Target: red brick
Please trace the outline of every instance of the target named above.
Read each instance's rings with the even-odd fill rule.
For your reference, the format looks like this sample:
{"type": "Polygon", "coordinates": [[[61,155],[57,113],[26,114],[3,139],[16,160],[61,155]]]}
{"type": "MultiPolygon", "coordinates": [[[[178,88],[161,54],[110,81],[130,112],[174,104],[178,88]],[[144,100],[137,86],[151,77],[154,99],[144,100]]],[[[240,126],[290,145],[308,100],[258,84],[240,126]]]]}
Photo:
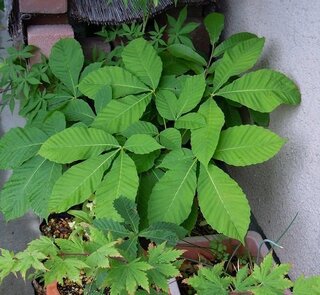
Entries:
{"type": "Polygon", "coordinates": [[[69,25],[63,24],[59,24],[57,25],[32,25],[27,28],[28,44],[33,45],[39,48],[34,57],[30,58],[30,63],[33,64],[38,62],[41,60],[41,56],[40,52],[48,57],[50,54],[52,46],[59,40],[63,38],[74,38],[73,28],[69,25]]]}
{"type": "Polygon", "coordinates": [[[21,13],[33,13],[52,14],[62,14],[67,12],[67,0],[19,0],[19,8],[21,13]]]}

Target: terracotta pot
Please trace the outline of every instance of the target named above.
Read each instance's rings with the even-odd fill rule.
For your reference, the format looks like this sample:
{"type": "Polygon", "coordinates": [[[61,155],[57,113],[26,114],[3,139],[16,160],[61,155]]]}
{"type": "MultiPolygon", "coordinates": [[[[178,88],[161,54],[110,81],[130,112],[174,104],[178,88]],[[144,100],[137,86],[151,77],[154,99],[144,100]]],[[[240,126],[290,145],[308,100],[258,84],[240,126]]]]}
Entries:
{"type": "MultiPolygon", "coordinates": [[[[261,235],[253,231],[249,231],[246,237],[245,242],[245,246],[241,245],[239,241],[233,239],[227,238],[222,243],[226,246],[227,253],[232,254],[235,250],[238,245],[240,247],[235,254],[245,254],[248,250],[250,254],[256,260],[258,257],[258,262],[261,262],[265,256],[270,252],[263,242],[261,235]],[[262,245],[260,249],[260,254],[259,249],[260,245],[262,245]]],[[[198,260],[200,255],[204,257],[209,260],[214,258],[211,251],[208,249],[211,241],[216,239],[218,237],[214,235],[206,235],[208,236],[191,237],[187,237],[176,246],[178,249],[185,250],[184,257],[189,259],[198,260]]],[[[283,295],[292,295],[291,290],[286,290],[283,295]]],[[[245,292],[240,295],[252,295],[252,293],[245,292]]],[[[230,292],[230,295],[240,294],[238,293],[230,292]]],[[[178,295],[181,293],[176,293],[178,295]]]]}

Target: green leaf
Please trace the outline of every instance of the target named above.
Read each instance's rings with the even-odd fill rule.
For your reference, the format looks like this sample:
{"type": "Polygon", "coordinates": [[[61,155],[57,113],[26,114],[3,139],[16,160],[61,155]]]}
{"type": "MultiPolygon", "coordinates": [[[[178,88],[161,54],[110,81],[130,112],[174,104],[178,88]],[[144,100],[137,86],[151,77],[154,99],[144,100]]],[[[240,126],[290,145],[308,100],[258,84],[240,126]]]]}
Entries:
{"type": "Polygon", "coordinates": [[[151,136],[155,136],[159,134],[157,127],[151,123],[146,121],[138,121],[134,123],[128,128],[121,133],[124,136],[128,138],[133,135],[140,134],[145,134],[151,136]]]}
{"type": "Polygon", "coordinates": [[[249,109],[248,108],[250,115],[250,119],[251,117],[252,122],[259,126],[266,127],[268,127],[270,122],[270,114],[268,113],[263,113],[259,112],[249,109]]]}
{"type": "Polygon", "coordinates": [[[99,219],[101,218],[97,219],[96,218],[93,222],[94,226],[106,233],[111,233],[113,238],[114,239],[123,238],[127,237],[132,233],[124,227],[121,223],[112,219],[103,218],[99,219]]]}
{"type": "Polygon", "coordinates": [[[180,58],[184,60],[192,62],[198,64],[202,66],[206,66],[207,64],[206,60],[200,55],[198,53],[188,46],[181,44],[175,44],[168,46],[167,50],[168,50],[170,54],[177,58],[180,58]]]}
{"type": "Polygon", "coordinates": [[[154,165],[155,161],[159,156],[161,154],[160,150],[156,150],[156,151],[146,154],[139,155],[135,154],[131,154],[130,156],[134,162],[138,173],[146,172],[147,171],[151,169],[154,165]]]}
{"type": "Polygon", "coordinates": [[[0,195],[0,203],[1,209],[4,214],[6,219],[9,220],[20,217],[26,213],[31,206],[37,214],[43,217],[47,216],[47,209],[48,199],[51,195],[52,187],[61,174],[61,166],[50,162],[38,156],[37,156],[24,163],[23,165],[15,170],[9,180],[5,184],[0,195]]]}
{"type": "Polygon", "coordinates": [[[320,295],[320,276],[315,276],[307,278],[306,278],[302,275],[296,280],[294,284],[293,295],[310,295],[308,294],[320,295]]]}
{"type": "Polygon", "coordinates": [[[204,116],[203,116],[199,113],[189,113],[185,115],[176,120],[175,124],[175,128],[180,129],[195,129],[203,127],[207,126],[206,125],[206,121],[204,116]]]}
{"type": "Polygon", "coordinates": [[[165,156],[162,161],[158,166],[158,167],[167,169],[172,170],[176,169],[179,167],[185,167],[186,165],[190,165],[193,161],[194,160],[194,156],[191,150],[184,148],[180,149],[174,150],[165,155],[165,156]]]}
{"type": "Polygon", "coordinates": [[[206,295],[228,295],[229,293],[228,288],[231,282],[231,277],[222,277],[223,269],[223,263],[219,263],[221,264],[217,264],[212,268],[204,267],[199,270],[198,275],[195,275],[187,280],[188,284],[189,284],[196,290],[197,294],[206,295]]]}
{"type": "Polygon", "coordinates": [[[139,231],[139,224],[140,220],[137,209],[137,206],[134,200],[129,199],[125,197],[120,197],[114,201],[114,206],[117,211],[122,218],[123,218],[124,222],[134,233],[138,233],[139,231]]]}
{"type": "Polygon", "coordinates": [[[196,129],[191,129],[191,144],[193,153],[197,157],[199,161],[205,165],[207,165],[212,157],[216,149],[219,139],[221,130],[224,124],[224,117],[223,113],[217,105],[212,99],[209,99],[201,105],[199,109],[198,113],[204,117],[206,121],[206,126],[196,129]]]}
{"type": "Polygon", "coordinates": [[[90,63],[89,65],[84,68],[80,76],[80,81],[81,81],[90,73],[96,70],[97,70],[102,67],[103,63],[101,62],[93,62],[95,63],[90,63]]]}
{"type": "Polygon", "coordinates": [[[163,148],[154,138],[149,135],[143,134],[135,134],[128,138],[126,142],[125,143],[124,148],[136,154],[147,154],[159,149],[163,148]]]}
{"type": "Polygon", "coordinates": [[[43,122],[42,121],[41,127],[39,126],[40,129],[50,136],[59,132],[65,129],[66,127],[66,121],[65,117],[63,113],[59,111],[55,111],[53,112],[48,114],[43,122]]]}
{"type": "Polygon", "coordinates": [[[222,14],[218,13],[210,13],[204,20],[204,22],[206,29],[209,34],[210,40],[213,47],[215,44],[219,39],[221,33],[224,28],[224,17],[222,14]]]}
{"type": "Polygon", "coordinates": [[[256,164],[266,161],[276,155],[285,143],[285,140],[267,129],[252,125],[242,125],[229,128],[221,132],[220,140],[214,155],[213,158],[223,161],[230,165],[239,166],[244,166],[256,164]]]}
{"type": "Polygon", "coordinates": [[[18,167],[26,161],[35,155],[39,149],[41,145],[47,138],[47,136],[44,132],[37,128],[32,127],[28,127],[22,128],[18,127],[12,129],[3,136],[0,141],[0,169],[7,169],[14,168],[18,167]]]}
{"type": "Polygon", "coordinates": [[[31,241],[28,245],[28,251],[31,252],[38,251],[42,253],[46,256],[52,256],[50,257],[56,256],[58,252],[58,248],[57,247],[54,243],[52,239],[44,236],[40,236],[39,238],[31,241]]]}
{"type": "Polygon", "coordinates": [[[159,90],[156,94],[156,106],[158,111],[163,118],[170,120],[175,120],[176,118],[178,106],[178,102],[177,98],[174,93],[168,90],[159,90]]]}
{"type": "Polygon", "coordinates": [[[67,86],[70,91],[76,96],[76,88],[78,84],[79,76],[81,70],[84,62],[84,58],[81,46],[75,39],[67,38],[59,40],[53,47],[49,59],[49,64],[50,68],[53,73],[63,84],[67,86]]]}
{"type": "Polygon", "coordinates": [[[121,151],[119,155],[115,160],[109,172],[105,176],[103,181],[98,188],[96,194],[96,205],[95,212],[98,218],[106,217],[115,219],[116,220],[121,220],[119,216],[114,208],[113,203],[116,199],[122,196],[129,198],[133,200],[135,199],[138,189],[139,181],[135,165],[132,159],[122,151],[121,151]]]}
{"type": "Polygon", "coordinates": [[[140,287],[148,291],[149,291],[149,282],[147,276],[147,271],[153,268],[152,266],[145,262],[140,261],[140,259],[135,259],[135,260],[124,263],[116,261],[113,262],[106,278],[106,281],[111,290],[111,294],[118,295],[126,293],[133,295],[137,291],[138,287],[140,287]]]}
{"type": "Polygon", "coordinates": [[[143,229],[148,227],[148,211],[149,201],[152,190],[154,186],[164,174],[163,170],[153,168],[151,170],[146,173],[142,174],[140,177],[140,183],[137,195],[137,203],[139,215],[141,220],[140,224],[140,228],[143,229]]]}
{"type": "Polygon", "coordinates": [[[151,95],[150,93],[137,96],[129,96],[122,98],[118,100],[112,100],[97,116],[95,120],[92,125],[93,127],[103,129],[108,132],[113,133],[121,132],[127,129],[131,124],[136,122],[140,119],[144,112],[151,99],[151,95]]]}
{"type": "Polygon", "coordinates": [[[286,104],[295,105],[300,103],[301,96],[299,90],[293,81],[292,81],[284,75],[275,71],[264,69],[265,70],[260,70],[247,74],[221,89],[215,94],[239,103],[253,110],[261,112],[271,112],[278,106],[281,104],[286,104]]]}
{"type": "Polygon", "coordinates": [[[224,172],[214,165],[209,164],[208,167],[201,165],[199,178],[198,181],[198,197],[200,209],[207,222],[215,229],[219,232],[229,237],[237,239],[243,243],[244,243],[244,238],[247,232],[250,220],[250,208],[245,195],[237,183],[224,172]]]}
{"type": "Polygon", "coordinates": [[[87,125],[90,125],[93,121],[95,119],[95,115],[88,103],[81,99],[72,99],[62,110],[62,111],[65,115],[67,120],[69,121],[76,122],[82,122],[87,125]]]}
{"type": "Polygon", "coordinates": [[[124,49],[122,53],[122,58],[126,69],[136,76],[145,84],[149,86],[154,90],[157,88],[161,76],[162,68],[162,62],[160,58],[155,50],[150,43],[143,39],[144,38],[140,38],[130,42],[124,49]]]}
{"type": "Polygon", "coordinates": [[[180,149],[182,144],[181,134],[180,133],[177,129],[173,128],[167,128],[160,133],[160,143],[165,147],[168,149],[174,150],[175,149],[180,149]]]}
{"type": "Polygon", "coordinates": [[[110,265],[109,258],[112,257],[121,257],[120,253],[118,251],[115,247],[115,242],[114,242],[102,246],[88,256],[85,262],[87,265],[93,269],[100,268],[108,268],[110,265]]]}
{"type": "Polygon", "coordinates": [[[193,161],[190,165],[180,166],[176,169],[167,171],[163,177],[157,182],[152,191],[149,202],[148,212],[149,222],[151,223],[160,221],[173,222],[171,223],[181,224],[188,216],[191,210],[197,182],[196,175],[196,161],[193,161]]]}
{"type": "Polygon", "coordinates": [[[263,47],[265,39],[263,38],[253,38],[242,42],[225,52],[221,60],[217,65],[213,81],[214,88],[213,91],[215,92],[223,86],[227,82],[230,77],[238,75],[251,68],[257,61],[261,54],[263,47]]]}
{"type": "Polygon", "coordinates": [[[246,32],[240,32],[242,33],[238,33],[231,36],[227,39],[221,43],[215,48],[213,56],[216,57],[217,57],[225,53],[225,52],[241,42],[251,39],[256,38],[258,37],[254,34],[246,32]]]}
{"type": "Polygon", "coordinates": [[[52,194],[49,203],[49,208],[50,212],[62,212],[77,204],[84,202],[97,188],[101,182],[102,177],[105,171],[110,165],[113,158],[119,151],[113,151],[106,154],[91,158],[79,164],[73,166],[60,177],[54,186],[52,194]]]}
{"type": "Polygon", "coordinates": [[[15,267],[15,271],[19,271],[20,272],[23,279],[25,280],[26,274],[27,271],[32,268],[33,269],[37,271],[45,271],[46,269],[42,262],[41,261],[45,260],[47,257],[43,254],[37,251],[30,252],[27,250],[28,251],[19,252],[16,256],[16,260],[17,258],[18,262],[15,267]]]}
{"type": "Polygon", "coordinates": [[[201,75],[191,76],[186,78],[185,82],[178,100],[176,114],[176,119],[180,117],[181,115],[186,113],[192,110],[198,105],[200,101],[203,96],[206,86],[206,84],[205,79],[203,74],[199,74],[201,75]]]}
{"type": "Polygon", "coordinates": [[[16,266],[17,262],[14,257],[14,253],[4,249],[0,249],[1,250],[0,263],[0,283],[2,283],[3,279],[7,277],[11,272],[13,272],[16,266]]]}
{"type": "Polygon", "coordinates": [[[44,265],[49,271],[44,273],[45,286],[55,281],[56,281],[60,284],[63,284],[63,278],[67,278],[71,281],[77,282],[77,283],[81,284],[81,272],[85,269],[90,267],[80,260],[75,258],[70,258],[62,259],[58,256],[51,260],[47,260],[44,265]]]}
{"type": "MultiPolygon", "coordinates": [[[[48,210],[48,204],[54,185],[61,175],[62,173],[62,166],[58,164],[48,161],[38,156],[29,161],[30,168],[34,167],[32,174],[29,174],[30,176],[28,185],[24,187],[25,194],[29,201],[31,207],[34,212],[41,217],[47,217],[49,213],[48,210]]],[[[22,198],[21,195],[16,197],[22,198]]]]}
{"type": "Polygon", "coordinates": [[[72,127],[66,129],[61,132],[56,134],[48,139],[42,146],[39,152],[39,154],[45,158],[58,163],[71,163],[75,161],[89,158],[98,155],[104,151],[119,147],[117,140],[111,135],[99,129],[82,127],[72,127]]]}
{"type": "Polygon", "coordinates": [[[257,287],[252,287],[250,291],[255,292],[253,293],[258,295],[271,294],[283,294],[285,290],[291,287],[292,285],[291,281],[285,277],[290,269],[290,264],[283,264],[274,266],[274,262],[273,259],[272,254],[268,254],[264,259],[260,266],[255,265],[254,270],[251,276],[256,280],[257,287]]]}
{"type": "Polygon", "coordinates": [[[169,292],[168,287],[168,279],[178,276],[179,270],[175,264],[174,266],[174,262],[181,256],[183,252],[178,250],[167,248],[166,247],[165,243],[161,244],[156,247],[149,248],[148,254],[149,254],[148,258],[148,262],[153,268],[148,271],[148,275],[150,282],[155,284],[159,288],[165,291],[169,292]]]}
{"type": "Polygon", "coordinates": [[[117,98],[126,96],[150,91],[150,89],[146,86],[136,77],[129,72],[119,67],[104,67],[92,72],[85,77],[81,82],[79,86],[80,91],[89,98],[94,99],[101,88],[108,85],[112,87],[113,98],[117,98]]]}
{"type": "Polygon", "coordinates": [[[107,86],[103,86],[97,93],[94,99],[94,102],[95,110],[97,114],[101,112],[112,99],[112,90],[111,86],[105,85],[107,86]]]}

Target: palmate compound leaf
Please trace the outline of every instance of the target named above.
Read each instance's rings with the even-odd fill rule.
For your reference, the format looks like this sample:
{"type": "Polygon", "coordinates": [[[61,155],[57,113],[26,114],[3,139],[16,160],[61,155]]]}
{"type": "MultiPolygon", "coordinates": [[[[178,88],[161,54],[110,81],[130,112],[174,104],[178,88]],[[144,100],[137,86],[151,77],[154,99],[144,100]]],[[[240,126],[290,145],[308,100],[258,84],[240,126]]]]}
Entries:
{"type": "Polygon", "coordinates": [[[295,105],[300,103],[301,95],[298,88],[293,81],[292,81],[283,74],[272,70],[264,69],[249,73],[234,81],[230,84],[219,90],[215,94],[239,103],[253,110],[261,112],[270,112],[272,111],[281,104],[295,105]]]}
{"type": "Polygon", "coordinates": [[[67,38],[59,40],[53,47],[49,59],[49,64],[50,68],[53,73],[61,82],[67,86],[70,91],[76,96],[77,91],[76,86],[78,85],[79,75],[84,63],[84,56],[82,51],[81,46],[75,39],[67,38]]]}
{"type": "Polygon", "coordinates": [[[134,295],[139,286],[149,292],[149,283],[147,275],[147,271],[153,268],[151,265],[146,262],[142,261],[141,262],[139,258],[126,263],[118,261],[113,261],[109,272],[106,278],[106,282],[108,286],[110,286],[111,295],[120,295],[125,293],[130,295],[134,295]]]}
{"type": "Polygon", "coordinates": [[[162,69],[162,62],[156,51],[151,44],[142,38],[140,38],[130,42],[124,49],[122,53],[122,57],[125,68],[141,80],[145,84],[152,88],[154,90],[156,89],[159,83],[161,75],[162,69]]]}
{"type": "Polygon", "coordinates": [[[121,220],[121,218],[115,209],[113,204],[116,198],[123,196],[132,200],[135,200],[138,188],[139,181],[135,165],[132,159],[122,150],[119,155],[115,160],[110,170],[106,175],[96,191],[96,205],[95,212],[98,218],[104,218],[102,217],[112,218],[116,220],[121,220]]]}
{"type": "Polygon", "coordinates": [[[113,98],[117,98],[126,96],[150,91],[150,89],[144,84],[135,76],[129,72],[119,67],[104,67],[90,73],[83,79],[79,85],[79,89],[83,94],[92,99],[95,99],[96,95],[100,90],[104,86],[108,85],[112,87],[113,98]]]}
{"type": "Polygon", "coordinates": [[[261,163],[271,158],[276,154],[277,154],[286,141],[276,134],[264,128],[253,125],[242,125],[229,128],[221,132],[219,143],[213,157],[215,159],[223,161],[230,165],[239,166],[246,166],[261,163]]]}
{"type": "Polygon", "coordinates": [[[244,238],[247,232],[250,220],[250,208],[245,195],[237,183],[224,172],[216,166],[210,164],[207,166],[201,165],[197,191],[198,191],[198,195],[199,205],[202,213],[208,223],[219,232],[229,237],[234,238],[244,243],[244,238]]]}
{"type": "Polygon", "coordinates": [[[223,269],[223,263],[214,265],[212,268],[207,267],[203,267],[199,270],[197,275],[195,275],[187,280],[188,284],[190,284],[197,292],[197,294],[206,295],[228,295],[229,293],[228,288],[232,280],[230,277],[222,277],[223,269]]]}
{"type": "Polygon", "coordinates": [[[203,116],[199,113],[189,113],[185,115],[176,120],[175,124],[175,128],[180,129],[195,129],[203,127],[207,126],[206,125],[206,121],[204,116],[203,116]]]}
{"type": "Polygon", "coordinates": [[[92,125],[92,127],[102,129],[110,133],[116,133],[121,132],[125,130],[133,123],[137,122],[142,116],[147,106],[151,100],[151,94],[149,93],[136,96],[131,95],[117,100],[112,100],[97,116],[95,120],[92,125]]]}
{"type": "Polygon", "coordinates": [[[52,191],[53,186],[62,173],[62,169],[61,165],[49,161],[39,156],[36,156],[23,164],[20,168],[15,169],[10,179],[6,183],[3,188],[0,195],[0,207],[6,219],[9,220],[20,217],[26,213],[31,207],[35,213],[42,217],[46,217],[48,213],[48,201],[52,191]]]}
{"type": "Polygon", "coordinates": [[[128,150],[136,154],[147,154],[160,149],[164,147],[158,143],[154,138],[149,135],[143,134],[136,134],[131,136],[130,136],[126,142],[125,141],[124,149],[128,150]]]}
{"type": "Polygon", "coordinates": [[[206,121],[206,125],[203,127],[191,130],[191,141],[192,151],[194,154],[202,164],[207,165],[212,157],[214,153],[219,140],[221,130],[224,124],[224,115],[222,111],[212,99],[209,99],[201,105],[198,111],[198,113],[204,117],[206,121]]]}
{"type": "Polygon", "coordinates": [[[206,66],[207,63],[205,59],[190,47],[182,44],[175,44],[168,46],[168,48],[167,49],[170,54],[175,57],[181,59],[197,64],[197,65],[206,66]]]}
{"type": "Polygon", "coordinates": [[[38,153],[45,158],[58,163],[71,163],[75,161],[86,159],[98,155],[104,151],[119,147],[117,140],[111,135],[100,129],[81,127],[70,127],[50,137],[41,147],[38,153]]]}
{"type": "Polygon", "coordinates": [[[183,251],[174,249],[168,248],[164,242],[156,247],[149,247],[148,254],[148,262],[153,268],[150,270],[148,272],[149,281],[157,286],[163,290],[168,292],[168,279],[176,277],[179,273],[179,269],[174,263],[183,253],[183,251]]]}
{"type": "Polygon", "coordinates": [[[159,180],[153,188],[149,201],[148,214],[150,224],[155,222],[162,221],[180,224],[187,218],[191,210],[196,188],[197,181],[196,176],[196,160],[190,160],[187,164],[178,166],[177,169],[167,171],[163,177],[159,180]]]}
{"type": "Polygon", "coordinates": [[[251,68],[257,61],[261,54],[264,44],[264,38],[254,38],[247,40],[240,43],[225,52],[222,58],[217,65],[214,76],[213,83],[213,89],[214,93],[219,89],[227,82],[229,78],[233,76],[238,75],[251,68]]]}
{"type": "Polygon", "coordinates": [[[159,134],[157,127],[153,124],[149,122],[145,121],[138,121],[134,123],[130,125],[131,126],[121,133],[121,134],[127,138],[128,138],[133,135],[138,134],[144,134],[152,136],[155,136],[159,134]]]}
{"type": "Polygon", "coordinates": [[[55,184],[49,202],[49,212],[63,212],[67,210],[71,207],[84,201],[95,191],[101,182],[104,172],[110,165],[113,158],[118,153],[118,149],[96,157],[93,157],[79,164],[73,166],[62,175],[55,184]]]}
{"type": "Polygon", "coordinates": [[[40,147],[47,138],[48,137],[44,132],[37,128],[33,127],[28,127],[22,128],[18,127],[12,129],[3,136],[0,141],[0,169],[7,169],[16,168],[36,154],[40,147]]]}

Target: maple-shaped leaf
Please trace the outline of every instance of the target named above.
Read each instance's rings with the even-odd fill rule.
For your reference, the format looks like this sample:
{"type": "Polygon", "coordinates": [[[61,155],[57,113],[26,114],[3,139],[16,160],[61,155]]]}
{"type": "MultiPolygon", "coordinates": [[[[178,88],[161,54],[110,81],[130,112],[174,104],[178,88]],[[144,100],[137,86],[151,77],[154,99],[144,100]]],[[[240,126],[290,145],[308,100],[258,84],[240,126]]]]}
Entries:
{"type": "Polygon", "coordinates": [[[106,284],[110,287],[111,295],[119,295],[125,293],[124,290],[129,294],[135,294],[136,290],[140,287],[148,291],[149,293],[149,283],[147,275],[148,270],[152,269],[152,266],[146,262],[140,261],[140,258],[134,260],[127,263],[118,261],[114,261],[112,262],[110,270],[106,279],[106,284]]]}
{"type": "Polygon", "coordinates": [[[293,295],[307,295],[311,294],[316,295],[320,295],[320,276],[315,276],[306,278],[302,275],[295,281],[293,291],[293,295]]]}
{"type": "Polygon", "coordinates": [[[73,236],[73,237],[67,240],[68,239],[56,239],[55,242],[59,247],[62,253],[70,255],[75,254],[78,258],[79,254],[83,254],[85,252],[83,240],[78,237],[73,236]]]}
{"type": "Polygon", "coordinates": [[[178,266],[175,262],[183,253],[183,251],[173,249],[166,247],[166,243],[162,243],[156,247],[150,247],[148,252],[149,256],[148,258],[148,262],[153,268],[148,271],[148,275],[150,282],[154,284],[158,287],[165,291],[168,291],[168,279],[175,277],[179,274],[178,266]]]}
{"type": "Polygon", "coordinates": [[[112,257],[121,257],[120,253],[119,252],[114,246],[118,243],[116,242],[112,242],[114,243],[109,243],[99,248],[94,252],[88,256],[85,262],[89,266],[93,269],[96,268],[108,268],[110,265],[109,258],[112,257]]]}
{"type": "Polygon", "coordinates": [[[274,262],[271,253],[264,258],[264,260],[260,266],[255,265],[254,270],[251,277],[255,280],[256,287],[251,288],[249,291],[251,291],[256,295],[282,295],[286,289],[291,287],[292,283],[289,279],[285,278],[285,277],[290,269],[290,265],[286,264],[276,265],[274,267],[274,262]]]}
{"type": "Polygon", "coordinates": [[[196,290],[199,295],[229,295],[228,288],[230,284],[232,279],[229,277],[222,277],[223,269],[223,263],[220,264],[216,264],[213,268],[204,267],[199,270],[198,275],[192,277],[187,280],[188,284],[189,284],[196,290]]]}
{"type": "Polygon", "coordinates": [[[46,270],[46,268],[42,262],[42,261],[48,257],[42,253],[37,251],[33,251],[31,252],[27,250],[23,252],[21,252],[16,255],[17,263],[15,267],[15,271],[20,271],[22,278],[25,279],[26,273],[30,268],[32,268],[36,270],[46,270]]]}
{"type": "Polygon", "coordinates": [[[0,249],[1,253],[0,258],[0,282],[1,284],[2,280],[12,272],[13,272],[16,265],[16,261],[14,258],[14,253],[4,249],[0,249]]]}
{"type": "Polygon", "coordinates": [[[52,239],[49,238],[44,236],[39,237],[41,238],[31,241],[28,245],[28,246],[27,250],[30,252],[38,251],[46,256],[54,256],[57,254],[58,250],[52,239]]]}
{"type": "Polygon", "coordinates": [[[233,280],[233,284],[235,288],[235,291],[243,292],[248,290],[249,289],[254,285],[255,281],[253,277],[251,276],[249,276],[249,270],[247,266],[244,267],[243,267],[237,272],[236,276],[233,280]]]}
{"type": "Polygon", "coordinates": [[[80,275],[82,270],[88,268],[89,266],[80,260],[73,258],[69,258],[63,259],[57,256],[53,260],[49,260],[44,263],[45,266],[49,271],[44,274],[45,283],[46,285],[53,282],[53,281],[57,281],[58,283],[63,284],[63,278],[67,278],[71,281],[81,284],[81,277],[80,275]]]}

